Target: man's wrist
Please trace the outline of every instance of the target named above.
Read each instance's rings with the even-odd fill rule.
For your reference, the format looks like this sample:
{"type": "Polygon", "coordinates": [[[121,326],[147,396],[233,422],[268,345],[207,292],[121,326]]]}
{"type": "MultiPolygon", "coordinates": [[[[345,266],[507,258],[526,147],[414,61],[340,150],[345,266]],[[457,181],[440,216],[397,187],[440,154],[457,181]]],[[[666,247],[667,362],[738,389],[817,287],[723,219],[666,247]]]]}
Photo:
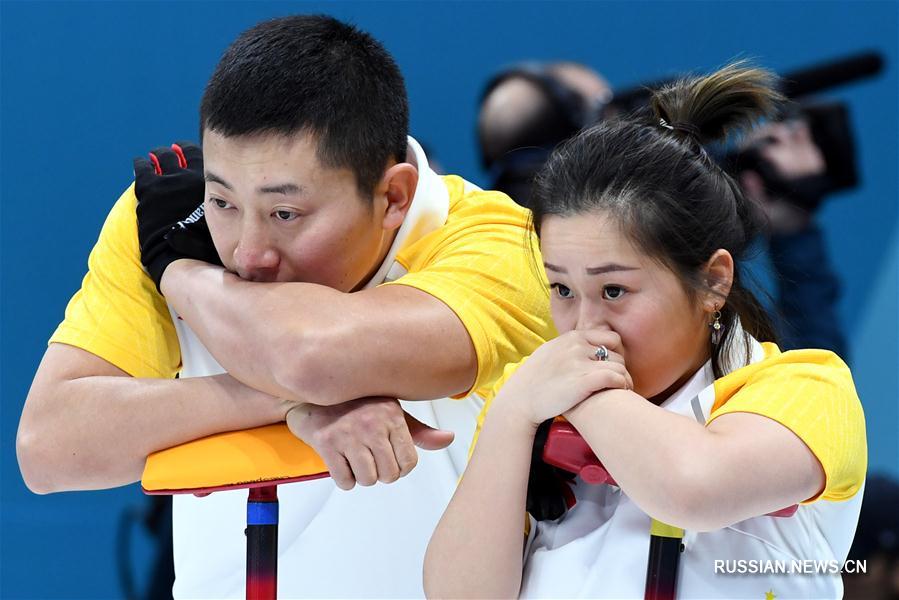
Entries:
{"type": "Polygon", "coordinates": [[[190,278],[197,268],[211,268],[222,270],[222,267],[217,266],[187,257],[181,257],[172,261],[166,266],[160,279],[160,290],[163,295],[167,297],[172,293],[184,287],[186,280],[190,278]]]}
{"type": "Polygon", "coordinates": [[[173,280],[177,278],[178,265],[180,264],[184,265],[185,259],[177,259],[170,262],[165,268],[160,279],[159,289],[164,296],[168,296],[169,294],[176,286],[173,285],[173,280]]]}

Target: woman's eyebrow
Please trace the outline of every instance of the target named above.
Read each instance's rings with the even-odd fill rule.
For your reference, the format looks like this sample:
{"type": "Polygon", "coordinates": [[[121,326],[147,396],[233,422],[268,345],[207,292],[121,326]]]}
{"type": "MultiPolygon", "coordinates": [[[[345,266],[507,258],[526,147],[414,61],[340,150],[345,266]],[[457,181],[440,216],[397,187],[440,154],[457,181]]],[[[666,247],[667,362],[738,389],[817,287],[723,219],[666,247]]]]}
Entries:
{"type": "MultiPolygon", "coordinates": [[[[640,270],[636,267],[625,266],[615,263],[610,263],[600,266],[587,268],[585,272],[589,275],[595,275],[619,271],[627,271],[640,270]]],[[[547,270],[559,273],[565,274],[569,273],[566,268],[544,262],[544,266],[547,270]]]]}
{"type": "Polygon", "coordinates": [[[638,270],[637,267],[626,266],[615,263],[611,263],[595,267],[587,268],[585,272],[589,275],[595,275],[619,271],[629,271],[638,270]]]}

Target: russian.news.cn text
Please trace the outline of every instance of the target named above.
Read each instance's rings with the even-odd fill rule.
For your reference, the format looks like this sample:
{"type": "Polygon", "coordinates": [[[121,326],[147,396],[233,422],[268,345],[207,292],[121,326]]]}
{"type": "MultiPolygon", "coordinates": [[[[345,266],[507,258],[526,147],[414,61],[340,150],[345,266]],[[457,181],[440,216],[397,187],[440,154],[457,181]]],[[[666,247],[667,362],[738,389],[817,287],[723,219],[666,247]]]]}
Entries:
{"type": "Polygon", "coordinates": [[[735,560],[714,560],[714,574],[731,574],[748,575],[780,574],[831,575],[843,573],[856,574],[866,574],[866,560],[848,560],[842,563],[835,560],[770,560],[748,559],[737,559],[735,560]]]}

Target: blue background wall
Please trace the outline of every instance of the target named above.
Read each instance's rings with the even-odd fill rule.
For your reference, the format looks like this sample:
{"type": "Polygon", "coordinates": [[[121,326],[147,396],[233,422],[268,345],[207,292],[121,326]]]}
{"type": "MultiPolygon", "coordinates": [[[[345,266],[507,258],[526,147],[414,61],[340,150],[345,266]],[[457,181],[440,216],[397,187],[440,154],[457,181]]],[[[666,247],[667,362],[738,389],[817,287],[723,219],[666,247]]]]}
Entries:
{"type": "MultiPolygon", "coordinates": [[[[888,69],[880,78],[839,89],[830,94],[850,101],[859,141],[863,187],[829,201],[820,215],[837,269],[845,283],[839,316],[850,335],[853,369],[868,418],[871,469],[899,473],[899,450],[897,446],[899,379],[897,283],[899,232],[897,217],[897,5],[893,2],[776,2],[440,3],[249,3],[3,2],[0,8],[2,27],[2,170],[2,396],[0,425],[2,469],[2,597],[120,597],[112,538],[123,508],[145,503],[137,486],[112,491],[36,496],[24,489],[16,463],[13,443],[20,410],[46,342],[86,269],[86,258],[108,209],[131,178],[131,157],[176,139],[196,137],[196,112],[204,84],[224,47],[245,28],[265,18],[297,12],[326,12],[355,23],[385,42],[406,74],[411,101],[413,133],[434,148],[445,168],[483,182],[475,154],[473,124],[480,85],[500,66],[525,58],[585,61],[603,72],[619,88],[679,71],[711,69],[736,56],[749,56],[776,70],[787,70],[870,47],[885,54],[888,69]]],[[[133,560],[147,561],[147,540],[137,535],[133,560]]]]}

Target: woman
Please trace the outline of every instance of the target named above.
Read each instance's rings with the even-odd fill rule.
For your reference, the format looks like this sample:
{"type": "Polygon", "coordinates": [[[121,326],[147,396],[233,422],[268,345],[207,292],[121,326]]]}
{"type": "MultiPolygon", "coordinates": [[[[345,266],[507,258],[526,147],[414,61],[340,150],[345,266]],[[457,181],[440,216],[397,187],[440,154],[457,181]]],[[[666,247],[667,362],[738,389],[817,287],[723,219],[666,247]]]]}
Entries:
{"type": "Polygon", "coordinates": [[[651,121],[623,120],[586,129],[555,152],[538,180],[533,208],[558,336],[508,372],[491,404],[467,470],[430,543],[424,571],[426,593],[438,597],[642,597],[645,589],[651,522],[662,522],[686,530],[676,592],[680,598],[838,597],[843,592],[838,571],[854,536],[866,466],[864,418],[847,366],[834,354],[816,349],[780,353],[760,305],[742,285],[736,265],[754,234],[750,207],[735,182],[708,157],[701,144],[721,139],[771,113],[779,99],[769,73],[736,63],[704,78],[683,81],[654,94],[651,121]],[[540,424],[560,415],[578,430],[618,485],[614,486],[540,477],[539,454],[531,451],[540,424]],[[577,502],[562,516],[553,509],[568,486],[577,502]],[[526,504],[539,520],[523,541],[522,514],[526,504]],[[811,569],[805,561],[824,561],[836,573],[788,575],[811,569]],[[793,517],[777,518],[765,514],[799,503],[793,517]]]}

